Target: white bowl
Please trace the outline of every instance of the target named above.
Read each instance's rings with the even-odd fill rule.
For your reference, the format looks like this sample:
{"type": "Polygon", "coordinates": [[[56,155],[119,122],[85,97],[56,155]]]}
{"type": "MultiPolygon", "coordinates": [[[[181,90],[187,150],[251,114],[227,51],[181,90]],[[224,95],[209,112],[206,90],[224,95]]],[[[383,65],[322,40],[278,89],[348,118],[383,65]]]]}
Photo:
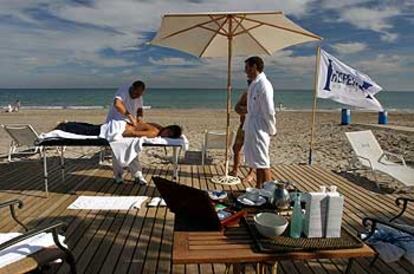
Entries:
{"type": "Polygon", "coordinates": [[[266,213],[260,213],[254,216],[254,219],[255,225],[260,234],[261,234],[265,237],[269,238],[273,238],[281,235],[286,229],[288,225],[288,221],[282,216],[273,213],[269,213],[265,212],[266,213]]]}

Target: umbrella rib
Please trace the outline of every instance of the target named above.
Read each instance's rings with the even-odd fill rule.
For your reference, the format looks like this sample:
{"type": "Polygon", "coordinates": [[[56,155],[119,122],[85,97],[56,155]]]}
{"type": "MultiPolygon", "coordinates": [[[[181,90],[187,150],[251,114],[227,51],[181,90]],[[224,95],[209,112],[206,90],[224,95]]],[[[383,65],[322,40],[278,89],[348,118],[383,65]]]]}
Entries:
{"type": "MultiPolygon", "coordinates": [[[[214,21],[215,20],[210,20],[208,21],[194,25],[190,27],[186,28],[162,37],[162,39],[166,39],[182,33],[198,27],[203,26],[210,23],[214,21]]],[[[218,20],[223,18],[226,16],[223,16],[218,19],[218,20]]]]}
{"type": "MultiPolygon", "coordinates": [[[[219,29],[213,34],[211,38],[206,45],[202,51],[199,56],[200,57],[204,54],[207,49],[217,35],[218,34],[223,34],[220,31],[227,22],[229,20],[228,16],[220,26],[219,24],[219,29]]],[[[227,36],[226,34],[225,36],[227,36]]]]}
{"type": "Polygon", "coordinates": [[[245,33],[249,31],[257,28],[261,26],[263,26],[263,24],[259,24],[255,26],[253,26],[251,27],[238,32],[233,34],[233,36],[237,36],[241,34],[245,33]]]}
{"type": "Polygon", "coordinates": [[[217,30],[204,26],[199,26],[200,28],[216,33],[227,37],[227,33],[221,32],[217,30]]]}
{"type": "MultiPolygon", "coordinates": [[[[223,26],[219,24],[217,19],[216,19],[211,15],[209,15],[209,16],[219,28],[220,30],[222,27],[223,26]]],[[[224,29],[223,30],[225,34],[227,34],[229,33],[224,29]]],[[[227,16],[226,18],[225,22],[227,20],[227,16]]],[[[224,17],[219,18],[221,19],[224,17]]]]}
{"type": "Polygon", "coordinates": [[[280,26],[272,24],[271,24],[257,20],[249,18],[245,18],[246,20],[257,23],[261,23],[264,25],[280,29],[291,32],[299,34],[310,37],[320,40],[322,39],[320,36],[313,34],[295,30],[280,26]]]}
{"type": "Polygon", "coordinates": [[[233,36],[237,35],[235,33],[235,32],[241,24],[246,17],[246,16],[245,14],[242,18],[241,17],[239,21],[238,19],[240,18],[233,17],[233,19],[237,21],[237,25],[235,27],[233,31],[232,29],[233,36]]]}
{"type": "Polygon", "coordinates": [[[273,54],[265,48],[249,31],[242,25],[239,26],[242,28],[245,32],[246,30],[247,35],[249,35],[252,40],[256,42],[259,46],[263,50],[269,55],[273,54]]]}

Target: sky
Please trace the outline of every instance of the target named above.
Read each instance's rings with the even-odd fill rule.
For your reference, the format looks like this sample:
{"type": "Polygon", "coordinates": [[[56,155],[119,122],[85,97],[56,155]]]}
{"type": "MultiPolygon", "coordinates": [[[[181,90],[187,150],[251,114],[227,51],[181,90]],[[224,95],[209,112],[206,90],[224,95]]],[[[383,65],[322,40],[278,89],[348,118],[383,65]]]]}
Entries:
{"type": "MultiPolygon", "coordinates": [[[[212,0],[0,0],[0,88],[70,88],[115,87],[135,79],[142,79],[152,88],[223,88],[226,82],[226,59],[201,59],[178,51],[147,45],[158,29],[163,14],[174,12],[239,11],[282,11],[292,20],[306,29],[324,38],[322,42],[304,44],[284,49],[264,58],[266,73],[276,87],[282,89],[312,89],[315,66],[315,50],[318,45],[349,65],[367,74],[385,89],[395,91],[399,90],[414,91],[414,0],[371,1],[367,0],[263,0],[259,1],[245,0],[216,1],[212,0]]],[[[233,59],[233,87],[244,87],[243,58],[233,59]]]]}

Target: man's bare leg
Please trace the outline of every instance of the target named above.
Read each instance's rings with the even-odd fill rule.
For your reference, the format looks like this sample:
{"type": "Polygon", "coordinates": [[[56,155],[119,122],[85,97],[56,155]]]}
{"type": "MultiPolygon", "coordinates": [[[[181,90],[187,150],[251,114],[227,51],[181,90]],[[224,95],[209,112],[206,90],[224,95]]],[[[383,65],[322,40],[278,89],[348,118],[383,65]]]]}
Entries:
{"type": "Polygon", "coordinates": [[[264,182],[269,181],[271,181],[272,176],[271,172],[272,171],[268,168],[264,169],[257,169],[257,179],[256,186],[257,188],[261,188],[264,182]]]}
{"type": "Polygon", "coordinates": [[[249,183],[253,181],[254,177],[255,173],[254,175],[254,170],[251,168],[250,168],[248,173],[244,179],[243,178],[243,183],[249,183]]]}
{"type": "Polygon", "coordinates": [[[272,179],[272,173],[270,168],[266,168],[268,169],[264,169],[264,176],[263,180],[264,179],[263,183],[269,181],[273,180],[272,179]]]}
{"type": "Polygon", "coordinates": [[[231,176],[237,177],[238,176],[238,172],[240,167],[241,153],[240,154],[242,147],[242,142],[238,142],[236,139],[235,143],[232,148],[233,150],[233,168],[231,172],[228,174],[231,176]]]}
{"type": "Polygon", "coordinates": [[[256,188],[261,188],[261,186],[263,182],[263,169],[257,169],[256,172],[256,188]]]}

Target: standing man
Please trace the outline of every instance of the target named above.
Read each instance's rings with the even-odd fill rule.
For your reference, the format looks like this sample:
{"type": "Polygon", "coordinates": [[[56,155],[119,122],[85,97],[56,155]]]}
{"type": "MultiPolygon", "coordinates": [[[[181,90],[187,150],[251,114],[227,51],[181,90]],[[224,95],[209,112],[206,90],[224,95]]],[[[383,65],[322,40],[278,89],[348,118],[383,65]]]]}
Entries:
{"type": "MultiPolygon", "coordinates": [[[[135,82],[122,86],[118,90],[115,94],[113,104],[112,104],[107,117],[106,122],[107,123],[112,120],[126,120],[130,124],[136,127],[143,118],[143,96],[145,89],[145,84],[141,81],[135,81],[135,82]]],[[[136,183],[147,184],[147,182],[142,174],[142,170],[137,157],[129,166],[129,170],[134,178],[136,183]]],[[[112,163],[114,176],[117,183],[123,183],[123,167],[112,154],[112,163]]]]}
{"type": "Polygon", "coordinates": [[[245,70],[248,80],[252,81],[249,87],[247,95],[247,113],[244,125],[245,137],[244,146],[244,150],[246,161],[250,168],[256,169],[257,177],[257,182],[256,187],[260,188],[264,182],[271,180],[271,176],[269,150],[271,136],[276,135],[276,121],[273,97],[273,87],[263,71],[264,67],[264,61],[259,57],[249,57],[245,62],[245,70]]]}
{"type": "MultiPolygon", "coordinates": [[[[229,175],[236,177],[238,176],[238,172],[240,165],[241,157],[240,153],[244,143],[245,134],[243,128],[244,123],[247,112],[247,91],[243,92],[236,104],[235,109],[236,113],[240,116],[240,124],[236,134],[236,136],[233,147],[233,168],[229,175]]],[[[243,181],[246,183],[250,183],[254,177],[253,169],[250,168],[247,175],[243,181]]],[[[247,80],[249,86],[252,80],[247,80]]]]}

